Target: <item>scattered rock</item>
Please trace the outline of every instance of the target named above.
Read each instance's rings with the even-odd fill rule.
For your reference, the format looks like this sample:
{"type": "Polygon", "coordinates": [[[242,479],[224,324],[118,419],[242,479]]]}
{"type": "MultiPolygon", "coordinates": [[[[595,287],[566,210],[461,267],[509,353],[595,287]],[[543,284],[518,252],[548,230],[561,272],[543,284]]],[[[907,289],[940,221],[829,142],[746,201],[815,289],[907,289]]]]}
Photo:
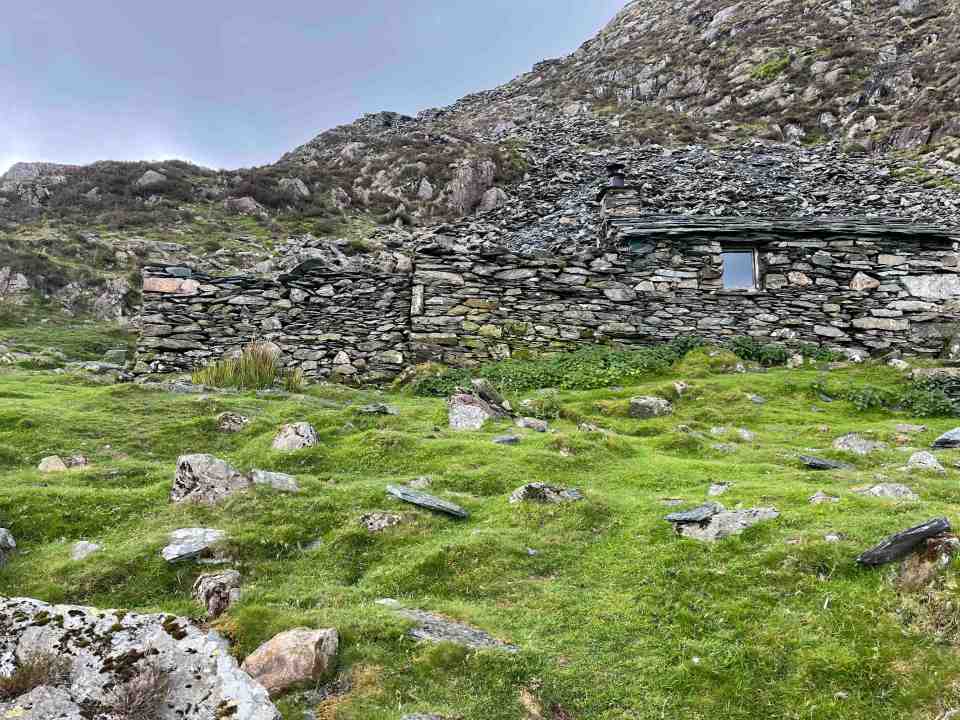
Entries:
{"type": "Polygon", "coordinates": [[[630,399],[629,417],[640,419],[647,419],[665,416],[669,415],[673,413],[673,408],[672,404],[663,398],[648,396],[643,396],[630,399]]]}
{"type": "Polygon", "coordinates": [[[730,483],[717,483],[710,486],[708,490],[708,496],[713,497],[721,496],[727,493],[733,485],[730,483]]]}
{"type": "Polygon", "coordinates": [[[921,434],[927,432],[928,428],[923,425],[901,424],[897,424],[895,427],[895,432],[909,435],[916,434],[921,434]]]}
{"type": "Polygon", "coordinates": [[[0,658],[23,657],[39,654],[55,653],[72,658],[72,683],[67,687],[41,687],[13,703],[13,711],[3,704],[4,712],[0,717],[39,720],[76,720],[93,717],[86,707],[109,704],[112,690],[137,672],[137,659],[148,651],[167,676],[167,695],[159,700],[163,707],[162,718],[229,718],[233,720],[280,720],[280,715],[263,688],[241,672],[230,651],[229,644],[218,633],[201,630],[186,619],[163,614],[147,615],[65,605],[52,606],[35,599],[0,599],[0,614],[4,627],[0,640],[0,658]],[[85,707],[83,714],[73,715],[73,704],[85,707]]]}
{"type": "Polygon", "coordinates": [[[448,401],[448,416],[450,429],[457,431],[480,431],[487,421],[508,416],[502,408],[493,405],[479,395],[463,392],[453,395],[448,401]]]}
{"type": "Polygon", "coordinates": [[[430,495],[409,489],[393,485],[387,485],[387,493],[402,501],[431,510],[447,514],[457,518],[464,519],[469,518],[469,513],[461,507],[430,495]]]}
{"type": "Polygon", "coordinates": [[[75,562],[81,562],[96,553],[102,550],[102,546],[98,544],[86,541],[79,541],[72,546],[71,553],[71,559],[75,562]]]}
{"type": "Polygon", "coordinates": [[[960,448],[960,427],[941,435],[933,444],[933,449],[951,449],[960,448]]]}
{"type": "Polygon", "coordinates": [[[193,585],[192,597],[206,609],[208,619],[213,620],[219,617],[241,598],[241,574],[234,569],[218,573],[201,575],[193,585]]]}
{"type": "Polygon", "coordinates": [[[366,405],[357,409],[357,413],[365,415],[394,416],[399,416],[399,410],[392,406],[380,403],[366,405]]]}
{"type": "Polygon", "coordinates": [[[946,470],[936,457],[931,452],[922,451],[912,455],[908,462],[908,469],[913,470],[934,472],[940,474],[945,474],[946,470]]]}
{"type": "Polygon", "coordinates": [[[422,490],[427,488],[431,486],[432,482],[432,478],[425,476],[421,476],[408,483],[409,487],[418,490],[422,490]]]}
{"type": "Polygon", "coordinates": [[[254,470],[248,475],[249,479],[254,485],[267,486],[280,492],[292,493],[296,493],[300,492],[300,488],[296,478],[288,474],[258,470],[254,470]]]}
{"type": "Polygon", "coordinates": [[[379,533],[391,527],[399,525],[402,521],[402,516],[394,514],[384,513],[368,513],[360,517],[360,524],[372,533],[379,533]]]}
{"type": "Polygon", "coordinates": [[[319,445],[319,438],[316,431],[312,425],[306,422],[300,422],[282,426],[271,445],[274,450],[288,452],[295,451],[319,445]]]}
{"type": "Polygon", "coordinates": [[[216,422],[218,431],[228,433],[239,433],[249,424],[250,420],[249,418],[240,414],[231,412],[224,412],[218,416],[216,422]]]}
{"type": "Polygon", "coordinates": [[[172,564],[178,562],[196,559],[209,555],[213,547],[227,538],[226,533],[220,530],[203,528],[187,528],[174,531],[169,535],[169,544],[160,552],[163,559],[172,564]]]}
{"type": "Polygon", "coordinates": [[[809,503],[813,505],[832,503],[840,503],[840,498],[826,494],[822,491],[819,491],[809,498],[809,503]]]}
{"type": "Polygon", "coordinates": [[[755,404],[760,405],[766,404],[767,400],[763,397],[759,395],[751,393],[748,393],[747,396],[750,401],[755,404]]]}
{"type": "Polygon", "coordinates": [[[4,565],[9,557],[16,549],[16,542],[11,532],[5,528],[0,528],[0,566],[4,565]]]}
{"type": "Polygon", "coordinates": [[[266,689],[271,696],[275,696],[292,687],[306,682],[320,680],[334,668],[339,650],[339,633],[334,629],[313,630],[306,628],[298,628],[281,633],[262,645],[243,662],[242,669],[266,689]]]}
{"type": "Polygon", "coordinates": [[[69,469],[65,461],[60,456],[50,456],[42,459],[38,467],[39,472],[47,474],[54,473],[65,472],[69,469]]]}
{"type": "Polygon", "coordinates": [[[534,502],[551,504],[578,501],[584,497],[580,491],[576,489],[560,488],[537,482],[524,485],[513,492],[508,501],[513,504],[524,502],[534,502]]]}
{"type": "Polygon", "coordinates": [[[864,495],[887,499],[913,501],[917,501],[921,498],[909,488],[904,485],[895,483],[881,483],[868,488],[854,491],[859,494],[864,495]]]}
{"type": "Polygon", "coordinates": [[[821,471],[831,470],[852,469],[852,466],[848,464],[820,458],[812,456],[800,456],[800,461],[809,469],[821,471]]]}
{"type": "Polygon", "coordinates": [[[213,505],[238,492],[248,489],[252,481],[227,462],[207,454],[184,455],[178,458],[176,471],[169,499],[175,503],[189,502],[198,504],[213,505]]]}
{"type": "Polygon", "coordinates": [[[534,418],[520,418],[516,420],[516,425],[518,428],[529,429],[539,433],[546,433],[550,427],[546,421],[534,418]]]}
{"type": "Polygon", "coordinates": [[[500,445],[518,445],[521,441],[521,437],[516,435],[509,434],[507,435],[498,436],[493,439],[493,443],[500,445]]]}
{"type": "Polygon", "coordinates": [[[689,384],[683,381],[678,381],[673,383],[673,387],[678,397],[683,397],[687,392],[690,388],[689,384]]]}
{"type": "Polygon", "coordinates": [[[828,543],[834,544],[842,542],[846,537],[841,533],[829,533],[824,536],[824,541],[828,543]]]}
{"type": "Polygon", "coordinates": [[[907,556],[928,539],[949,533],[951,529],[949,521],[944,518],[932,520],[889,537],[879,545],[861,554],[856,560],[860,564],[873,567],[897,561],[907,556]]]}
{"type": "Polygon", "coordinates": [[[886,449],[886,444],[876,441],[869,440],[856,433],[852,433],[837,439],[832,445],[835,450],[852,453],[861,456],[866,456],[879,451],[886,449]]]}
{"type": "Polygon", "coordinates": [[[898,358],[892,358],[888,363],[889,366],[893,368],[902,372],[907,371],[911,369],[911,365],[908,363],[898,358]]]}
{"type": "Polygon", "coordinates": [[[902,592],[917,592],[931,585],[943,569],[949,565],[960,551],[960,540],[954,535],[945,533],[924,541],[902,562],[898,572],[896,582],[897,588],[902,592]]]}
{"type": "Polygon", "coordinates": [[[678,535],[706,542],[713,542],[741,533],[750,527],[761,522],[778,518],[780,514],[775,508],[756,508],[744,510],[728,511],[719,503],[711,502],[690,511],[668,515],[666,520],[672,523],[678,535]]]}
{"type": "Polygon", "coordinates": [[[667,507],[676,507],[682,505],[684,502],[684,500],[679,498],[665,498],[661,500],[661,504],[667,507]]]}
{"type": "Polygon", "coordinates": [[[474,649],[487,649],[502,650],[512,654],[520,651],[518,647],[501,642],[483,631],[462,623],[456,622],[428,612],[406,609],[397,600],[386,599],[377,601],[379,605],[389,608],[399,615],[417,624],[407,632],[409,636],[419,641],[438,643],[447,642],[474,649]]]}

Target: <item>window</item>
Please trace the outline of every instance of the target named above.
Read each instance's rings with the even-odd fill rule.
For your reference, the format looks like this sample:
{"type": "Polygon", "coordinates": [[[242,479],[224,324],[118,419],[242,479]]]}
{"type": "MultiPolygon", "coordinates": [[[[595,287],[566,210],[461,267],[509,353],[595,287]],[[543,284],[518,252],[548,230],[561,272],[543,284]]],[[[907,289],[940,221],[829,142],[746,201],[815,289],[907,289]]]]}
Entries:
{"type": "Polygon", "coordinates": [[[755,290],[757,286],[756,253],[753,248],[724,246],[722,253],[723,267],[723,288],[729,290],[755,290]]]}

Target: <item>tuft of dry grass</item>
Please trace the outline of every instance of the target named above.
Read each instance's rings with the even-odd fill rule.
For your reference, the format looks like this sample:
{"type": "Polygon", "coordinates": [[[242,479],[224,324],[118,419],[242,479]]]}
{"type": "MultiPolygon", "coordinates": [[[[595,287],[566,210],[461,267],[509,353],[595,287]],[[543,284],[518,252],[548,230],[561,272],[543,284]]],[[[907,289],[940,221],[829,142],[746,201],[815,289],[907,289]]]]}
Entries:
{"type": "Polygon", "coordinates": [[[110,694],[108,702],[112,714],[124,720],[159,720],[170,689],[170,681],[168,672],[162,666],[158,658],[154,657],[140,661],[135,675],[123,684],[114,688],[110,694]]]}
{"type": "Polygon", "coordinates": [[[11,676],[7,677],[0,676],[0,701],[15,699],[24,695],[41,686],[54,686],[63,685],[69,682],[72,671],[72,664],[68,658],[50,652],[36,652],[21,659],[17,667],[11,676]]]}

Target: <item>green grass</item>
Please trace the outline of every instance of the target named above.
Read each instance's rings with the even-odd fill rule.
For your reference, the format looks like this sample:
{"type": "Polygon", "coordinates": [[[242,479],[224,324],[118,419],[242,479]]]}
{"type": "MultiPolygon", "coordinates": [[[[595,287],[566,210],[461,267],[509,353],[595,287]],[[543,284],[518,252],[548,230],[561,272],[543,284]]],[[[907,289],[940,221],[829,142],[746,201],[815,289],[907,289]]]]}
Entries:
{"type": "MultiPolygon", "coordinates": [[[[949,475],[905,475],[906,454],[893,445],[895,423],[922,422],[931,428],[914,442],[923,448],[958,419],[922,420],[880,409],[861,411],[849,402],[820,403],[810,389],[821,374],[811,370],[732,374],[690,361],[652,381],[620,389],[561,391],[549,399],[560,415],[551,434],[526,434],[520,446],[502,448],[490,441],[507,427],[497,423],[479,433],[455,434],[446,429],[444,400],[320,385],[290,398],[260,398],[250,394],[182,396],[130,386],[92,386],[51,373],[0,371],[0,526],[10,527],[21,550],[0,573],[0,593],[63,602],[198,616],[188,593],[200,567],[167,567],[158,556],[168,530],[209,525],[227,530],[244,579],[244,598],[217,623],[241,658],[278,631],[304,625],[341,629],[341,671],[353,673],[355,691],[319,717],[341,720],[395,720],[415,711],[489,720],[524,719],[520,691],[529,690],[548,708],[555,703],[580,720],[675,718],[873,720],[933,719],[941,708],[960,705],[960,672],[954,635],[930,631],[947,605],[927,606],[897,594],[889,569],[868,572],[855,565],[856,554],[894,532],[941,514],[955,520],[960,503],[960,453],[942,453],[949,475]],[[297,474],[304,492],[292,496],[261,490],[236,496],[217,508],[171,506],[167,500],[177,454],[209,451],[245,470],[254,467],[297,474]],[[678,539],[665,521],[664,497],[700,504],[711,482],[735,483],[722,501],[728,506],[776,505],[783,516],[714,546],[678,539]],[[373,602],[382,597],[465,620],[523,648],[517,656],[417,645],[403,636],[407,625],[373,602]],[[856,470],[817,474],[801,467],[795,455],[812,450],[832,458],[831,440],[854,430],[891,442],[891,450],[855,461],[856,470]],[[462,523],[402,505],[386,496],[385,485],[432,476],[431,492],[465,506],[472,516],[462,523]],[[582,488],[586,501],[551,508],[511,506],[506,498],[518,485],[535,480],[582,488]],[[666,392],[677,378],[691,383],[672,417],[642,422],[625,416],[630,396],[666,392]],[[280,424],[303,419],[315,424],[321,446],[293,454],[275,454],[269,444],[280,424]],[[678,425],[708,433],[713,426],[746,427],[758,438],[726,456],[678,425]],[[880,475],[912,486],[922,502],[900,505],[852,493],[880,475]],[[35,469],[42,456],[77,452],[90,457],[90,469],[42,477],[35,469]],[[370,511],[401,512],[406,521],[378,536],[361,529],[357,518],[370,511]],[[236,436],[216,433],[215,417],[227,409],[249,415],[253,422],[236,436]],[[80,564],[69,561],[70,544],[81,539],[97,540],[106,550],[80,564]],[[400,410],[398,417],[368,417],[356,409],[371,401],[387,401],[400,410]],[[810,506],[806,500],[819,489],[843,498],[838,505],[810,506]],[[582,420],[617,432],[612,436],[577,431],[582,420]],[[827,544],[822,537],[833,530],[846,534],[843,543],[827,544]],[[766,405],[752,404],[748,391],[768,398],[766,405]],[[323,546],[308,553],[301,548],[319,537],[323,546]]],[[[830,373],[831,383],[896,388],[901,376],[886,368],[869,366],[830,373]]],[[[296,694],[280,702],[286,718],[300,720],[304,696],[296,694]]],[[[950,569],[945,591],[956,607],[956,573],[950,569]]],[[[511,393],[514,404],[537,393],[511,393]]]]}
{"type": "Polygon", "coordinates": [[[774,80],[782,74],[790,64],[792,60],[789,54],[783,54],[755,67],[751,73],[751,77],[756,80],[767,82],[774,80]]]}

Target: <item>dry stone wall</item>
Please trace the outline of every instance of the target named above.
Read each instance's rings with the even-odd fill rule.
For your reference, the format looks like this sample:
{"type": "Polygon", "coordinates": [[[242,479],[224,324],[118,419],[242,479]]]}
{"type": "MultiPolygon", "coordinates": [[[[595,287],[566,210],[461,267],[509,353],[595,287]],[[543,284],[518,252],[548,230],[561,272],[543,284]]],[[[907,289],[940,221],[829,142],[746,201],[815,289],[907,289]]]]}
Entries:
{"type": "Polygon", "coordinates": [[[378,381],[393,377],[409,364],[430,360],[461,366],[532,353],[557,352],[595,343],[651,344],[682,335],[696,335],[718,342],[743,334],[796,347],[804,342],[877,354],[896,349],[906,354],[939,355],[960,333],[960,249],[957,238],[930,229],[888,228],[880,223],[812,223],[808,221],[670,221],[667,226],[617,210],[615,202],[608,202],[604,240],[595,249],[568,255],[520,255],[492,244],[461,245],[449,237],[436,236],[390,272],[369,268],[331,273],[309,264],[279,279],[208,277],[180,268],[148,268],[144,281],[144,326],[138,372],[185,371],[232,353],[255,338],[276,343],[289,366],[302,368],[308,376],[378,381]],[[723,245],[732,242],[756,249],[759,285],[755,291],[723,290],[723,245]]]}
{"type": "Polygon", "coordinates": [[[357,271],[329,273],[306,265],[291,274],[272,279],[247,276],[220,278],[195,273],[184,267],[149,267],[144,272],[143,330],[138,349],[137,373],[187,372],[236,352],[255,339],[276,344],[286,365],[299,368],[310,378],[352,378],[372,382],[395,376],[405,364],[411,298],[410,261],[402,256],[391,272],[357,271]]]}

